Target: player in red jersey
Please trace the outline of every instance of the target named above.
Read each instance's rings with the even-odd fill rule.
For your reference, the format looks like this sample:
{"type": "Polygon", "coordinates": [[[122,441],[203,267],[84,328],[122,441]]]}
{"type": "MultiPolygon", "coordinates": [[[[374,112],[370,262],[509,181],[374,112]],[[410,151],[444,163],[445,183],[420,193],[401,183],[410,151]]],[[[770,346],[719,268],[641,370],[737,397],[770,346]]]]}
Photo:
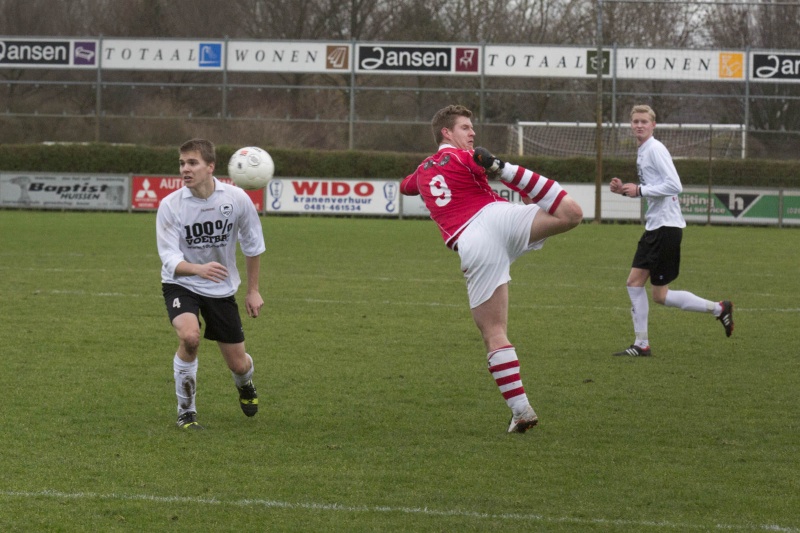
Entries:
{"type": "Polygon", "coordinates": [[[508,285],[511,263],[526,252],[541,248],[548,237],[565,232],[579,225],[583,217],[581,207],[555,182],[519,166],[501,161],[482,148],[473,149],[475,134],[471,120],[472,112],[464,106],[452,105],[437,111],[432,120],[432,131],[439,151],[424,160],[414,172],[403,180],[400,189],[403,195],[420,195],[440,230],[446,245],[459,253],[466,282],[472,315],[486,345],[489,370],[512,413],[508,432],[523,433],[538,423],[538,417],[530,404],[522,384],[517,354],[507,335],[508,309],[508,285]],[[525,205],[510,203],[492,190],[489,177],[499,180],[520,194],[525,205]]]}

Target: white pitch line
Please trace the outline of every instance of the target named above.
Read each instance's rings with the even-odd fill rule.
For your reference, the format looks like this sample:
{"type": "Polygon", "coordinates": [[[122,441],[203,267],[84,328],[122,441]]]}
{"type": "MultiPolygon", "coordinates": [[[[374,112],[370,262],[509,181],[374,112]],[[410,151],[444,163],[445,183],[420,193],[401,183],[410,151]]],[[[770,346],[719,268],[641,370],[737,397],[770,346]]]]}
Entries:
{"type": "MultiPolygon", "coordinates": [[[[359,300],[355,301],[351,300],[323,299],[311,298],[268,298],[267,307],[270,301],[287,302],[303,302],[313,304],[346,305],[371,305],[377,303],[386,305],[456,308],[463,308],[467,305],[466,301],[462,303],[424,302],[420,301],[415,302],[384,300],[379,301],[359,300]]],[[[525,303],[510,303],[510,308],[525,309],[583,309],[613,311],[628,311],[630,306],[596,306],[574,305],[552,305],[525,303]]],[[[128,297],[132,298],[149,297],[161,297],[159,293],[147,294],[104,292],[90,292],[82,290],[62,290],[54,289],[47,291],[36,290],[35,294],[43,293],[57,295],[81,295],[95,297],[128,297]]],[[[800,313],[800,308],[749,308],[736,306],[735,312],[742,312],[800,313]]]]}
{"type": "MultiPolygon", "coordinates": [[[[82,290],[52,290],[48,292],[49,294],[66,295],[87,295],[95,297],[140,297],[143,295],[137,294],[129,294],[112,292],[108,292],[88,293],[82,290]]],[[[36,290],[33,294],[39,294],[41,291],[36,290]]]]}
{"type": "Polygon", "coordinates": [[[683,531],[688,530],[765,531],[784,533],[800,533],[800,529],[775,524],[751,525],[716,524],[712,527],[697,524],[677,523],[665,521],[630,520],[596,518],[548,517],[537,514],[511,513],[485,513],[455,509],[451,510],[439,510],[426,507],[406,507],[330,504],[303,502],[296,503],[262,499],[221,500],[216,498],[202,498],[178,496],[161,496],[142,494],[121,494],[111,493],[105,494],[86,492],[70,493],[52,490],[34,491],[0,491],[0,496],[11,498],[51,498],[59,500],[101,500],[124,501],[149,501],[157,503],[174,503],[204,505],[275,508],[279,509],[365,513],[395,513],[412,514],[436,517],[450,517],[510,521],[534,521],[552,523],[568,523],[580,525],[618,526],[635,527],[655,527],[683,531]]]}

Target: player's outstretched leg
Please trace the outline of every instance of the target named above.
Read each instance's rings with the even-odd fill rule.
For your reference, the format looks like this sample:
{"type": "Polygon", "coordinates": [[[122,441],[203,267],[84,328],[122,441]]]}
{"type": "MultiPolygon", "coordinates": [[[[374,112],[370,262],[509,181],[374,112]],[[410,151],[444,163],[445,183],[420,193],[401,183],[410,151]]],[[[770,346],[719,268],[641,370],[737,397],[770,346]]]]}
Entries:
{"type": "Polygon", "coordinates": [[[654,290],[654,300],[669,307],[673,307],[688,311],[712,313],[716,316],[723,326],[727,337],[731,336],[734,330],[733,309],[733,303],[727,300],[716,302],[701,298],[688,291],[681,291],[667,290],[660,299],[654,290]]]}
{"type": "Polygon", "coordinates": [[[733,310],[733,306],[732,302],[727,300],[720,302],[722,309],[720,314],[717,318],[722,324],[725,330],[726,336],[729,337],[732,335],[734,329],[733,310]]]}
{"type": "MultiPolygon", "coordinates": [[[[478,147],[474,151],[473,158],[475,162],[485,168],[490,179],[498,179],[511,189],[518,192],[521,196],[527,199],[526,203],[534,203],[553,216],[561,202],[567,194],[558,182],[547,178],[529,169],[499,159],[492,155],[486,148],[478,147]]],[[[575,225],[581,221],[582,213],[580,214],[575,225]]]]}

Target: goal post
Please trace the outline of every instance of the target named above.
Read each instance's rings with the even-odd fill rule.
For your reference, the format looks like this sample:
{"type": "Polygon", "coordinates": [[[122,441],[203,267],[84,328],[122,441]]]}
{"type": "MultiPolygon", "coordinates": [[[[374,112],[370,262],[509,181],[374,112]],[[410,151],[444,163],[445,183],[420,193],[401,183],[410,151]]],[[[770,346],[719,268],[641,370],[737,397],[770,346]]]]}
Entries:
{"type": "MultiPolygon", "coordinates": [[[[556,157],[595,157],[597,152],[596,136],[597,124],[585,122],[518,122],[515,126],[510,126],[508,152],[520,155],[538,155],[556,157]]],[[[743,124],[680,124],[658,123],[654,134],[669,150],[673,158],[728,159],[744,159],[746,155],[746,130],[743,124]]],[[[636,155],[638,144],[632,134],[629,123],[604,123],[602,127],[602,146],[604,158],[615,157],[631,157],[636,155]]]]}

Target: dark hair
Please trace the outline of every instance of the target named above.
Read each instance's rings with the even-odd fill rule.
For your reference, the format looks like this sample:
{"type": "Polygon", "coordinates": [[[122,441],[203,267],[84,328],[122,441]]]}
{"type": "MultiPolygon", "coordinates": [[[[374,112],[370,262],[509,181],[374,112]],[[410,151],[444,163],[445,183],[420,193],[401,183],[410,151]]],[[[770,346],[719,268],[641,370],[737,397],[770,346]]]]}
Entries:
{"type": "Polygon", "coordinates": [[[216,161],[215,147],[212,142],[204,139],[195,138],[184,142],[180,147],[179,152],[182,154],[188,152],[194,151],[198,152],[203,160],[208,164],[215,163],[216,161]]]}
{"type": "Polygon", "coordinates": [[[431,122],[434,139],[437,145],[441,144],[443,140],[441,129],[446,128],[452,130],[458,117],[462,117],[471,118],[473,114],[469,109],[461,105],[450,105],[436,112],[431,122]]]}

